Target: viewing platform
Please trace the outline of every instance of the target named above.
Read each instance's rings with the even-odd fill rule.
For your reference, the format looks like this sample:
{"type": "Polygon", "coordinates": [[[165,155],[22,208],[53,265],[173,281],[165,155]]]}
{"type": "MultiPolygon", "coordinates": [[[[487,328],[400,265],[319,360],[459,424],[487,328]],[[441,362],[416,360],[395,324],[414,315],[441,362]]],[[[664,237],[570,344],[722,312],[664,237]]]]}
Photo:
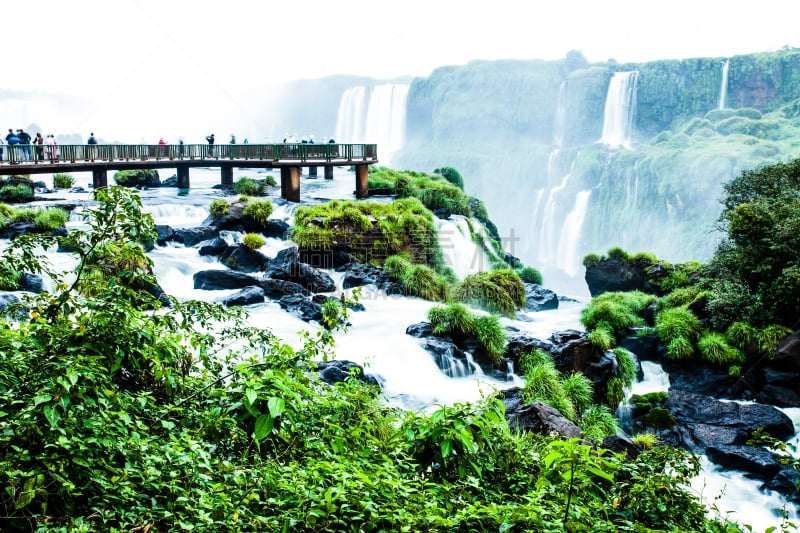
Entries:
{"type": "Polygon", "coordinates": [[[281,172],[281,196],[290,201],[300,202],[300,176],[302,167],[308,167],[310,176],[316,176],[318,168],[323,167],[325,179],[333,179],[333,166],[355,166],[356,198],[366,198],[368,194],[368,165],[378,163],[376,144],[290,143],[273,144],[213,144],[128,145],[114,144],[82,145],[3,145],[3,157],[0,166],[0,175],[31,174],[91,171],[93,178],[92,183],[95,188],[108,186],[108,171],[168,168],[176,168],[179,188],[190,189],[189,168],[194,167],[220,167],[222,187],[233,187],[233,168],[278,168],[281,172]]]}

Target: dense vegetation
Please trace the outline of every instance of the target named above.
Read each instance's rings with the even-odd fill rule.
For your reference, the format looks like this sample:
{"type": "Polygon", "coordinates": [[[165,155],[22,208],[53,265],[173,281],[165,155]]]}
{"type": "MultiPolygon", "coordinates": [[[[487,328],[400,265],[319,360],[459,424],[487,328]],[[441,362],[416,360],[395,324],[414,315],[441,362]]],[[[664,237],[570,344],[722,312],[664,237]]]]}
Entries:
{"type": "Polygon", "coordinates": [[[135,289],[135,281],[152,282],[148,259],[138,243],[155,239],[152,218],[141,212],[140,198],[119,187],[96,190],[97,206],[86,210],[88,230],[74,230],[66,237],[27,235],[16,238],[3,253],[2,262],[33,273],[48,270],[41,251],[58,241],[78,256],[76,270],[66,277],[55,272],[54,292],[34,296],[2,319],[0,334],[0,478],[0,527],[6,531],[261,531],[368,532],[391,531],[469,532],[484,531],[736,531],[735,527],[706,519],[706,511],[683,486],[698,470],[698,460],[679,450],[658,446],[629,461],[583,443],[512,432],[504,420],[502,404],[491,398],[479,405],[439,406],[425,414],[398,412],[383,405],[378,390],[354,380],[332,387],[317,380],[312,361],[331,357],[332,339],[325,328],[306,334],[304,346],[294,350],[263,330],[247,326],[242,311],[199,302],[172,301],[169,309],[135,289]],[[124,254],[128,268],[105,276],[86,275],[97,248],[124,254]]]}

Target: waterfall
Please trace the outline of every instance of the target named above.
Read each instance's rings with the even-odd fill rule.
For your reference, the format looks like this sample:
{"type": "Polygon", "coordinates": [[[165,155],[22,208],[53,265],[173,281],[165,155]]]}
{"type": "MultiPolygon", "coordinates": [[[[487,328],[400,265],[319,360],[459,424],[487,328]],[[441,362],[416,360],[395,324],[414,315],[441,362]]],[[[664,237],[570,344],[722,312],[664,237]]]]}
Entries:
{"type": "Polygon", "coordinates": [[[585,217],[591,190],[586,190],[578,193],[575,198],[575,204],[572,210],[567,216],[564,221],[558,245],[557,260],[557,266],[566,272],[571,278],[578,274],[581,262],[578,256],[578,246],[582,228],[585,217]]]}
{"type": "Polygon", "coordinates": [[[725,104],[727,91],[728,80],[729,64],[729,60],[725,60],[723,64],[722,73],[722,79],[720,91],[719,101],[719,105],[718,107],[720,110],[725,108],[725,104]]]}
{"type": "Polygon", "coordinates": [[[565,117],[566,113],[565,108],[565,82],[562,81],[559,88],[554,124],[554,144],[559,149],[563,147],[565,128],[565,117]]]}
{"type": "Polygon", "coordinates": [[[612,147],[621,147],[630,148],[636,108],[636,87],[638,76],[638,71],[631,71],[627,72],[616,72],[610,82],[605,105],[604,122],[601,138],[599,142],[612,147]]]}
{"type": "Polygon", "coordinates": [[[366,99],[366,88],[363,86],[358,86],[345,90],[341,97],[338,111],[336,127],[335,140],[342,143],[360,143],[364,142],[364,134],[366,99]]]}
{"type": "MultiPolygon", "coordinates": [[[[482,248],[473,241],[469,222],[465,217],[453,214],[449,220],[435,219],[440,246],[443,253],[445,265],[451,268],[459,278],[463,279],[468,275],[483,271],[491,270],[491,265],[488,257],[482,248]]],[[[472,224],[476,231],[481,227],[479,222],[473,220],[472,224]]]]}
{"type": "Polygon", "coordinates": [[[406,132],[406,101],[410,86],[406,84],[385,84],[372,87],[370,91],[362,85],[345,90],[341,96],[337,118],[335,140],[344,143],[374,143],[378,145],[379,154],[382,163],[389,164],[392,154],[404,147],[406,132]]]}
{"type": "Polygon", "coordinates": [[[388,164],[393,153],[401,149],[405,143],[406,125],[406,101],[410,85],[405,84],[385,84],[374,87],[370,99],[366,119],[364,142],[377,143],[382,164],[388,164]]]}

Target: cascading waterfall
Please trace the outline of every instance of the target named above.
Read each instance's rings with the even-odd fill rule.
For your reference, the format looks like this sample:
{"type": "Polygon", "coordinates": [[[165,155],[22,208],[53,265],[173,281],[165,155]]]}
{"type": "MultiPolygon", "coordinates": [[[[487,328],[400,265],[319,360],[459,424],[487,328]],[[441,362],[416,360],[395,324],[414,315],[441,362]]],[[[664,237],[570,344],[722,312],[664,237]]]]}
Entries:
{"type": "Polygon", "coordinates": [[[718,109],[724,109],[725,107],[728,82],[729,60],[725,60],[723,64],[722,73],[722,79],[720,91],[719,104],[718,109]]]}
{"type": "Polygon", "coordinates": [[[571,277],[577,276],[579,270],[580,260],[578,256],[578,245],[588,205],[589,198],[591,194],[591,190],[585,190],[578,193],[575,199],[575,204],[572,210],[567,216],[564,221],[558,245],[557,259],[556,265],[571,277]]]}
{"type": "Polygon", "coordinates": [[[614,148],[622,147],[631,148],[631,138],[635,116],[636,106],[636,86],[638,78],[638,71],[629,71],[627,72],[616,72],[610,82],[605,105],[603,130],[599,142],[614,148]]]}
{"type": "Polygon", "coordinates": [[[382,162],[388,165],[392,154],[401,149],[404,145],[406,132],[406,101],[410,85],[404,84],[385,84],[374,87],[371,95],[366,119],[365,134],[365,142],[377,143],[382,162]]]}
{"type": "Polygon", "coordinates": [[[566,83],[563,80],[560,85],[554,122],[554,144],[559,149],[563,147],[566,115],[565,100],[566,83]]]}
{"type": "Polygon", "coordinates": [[[341,97],[338,111],[335,138],[335,140],[341,143],[364,143],[364,129],[366,118],[365,114],[367,101],[366,96],[367,91],[365,86],[357,86],[345,90],[341,97]]]}
{"type": "MultiPolygon", "coordinates": [[[[449,220],[435,219],[440,246],[443,253],[445,265],[451,268],[459,278],[464,278],[468,275],[483,271],[491,270],[491,264],[484,250],[473,241],[469,222],[464,216],[452,215],[449,220]]],[[[480,226],[480,222],[473,222],[472,226],[477,230],[480,226]]]]}

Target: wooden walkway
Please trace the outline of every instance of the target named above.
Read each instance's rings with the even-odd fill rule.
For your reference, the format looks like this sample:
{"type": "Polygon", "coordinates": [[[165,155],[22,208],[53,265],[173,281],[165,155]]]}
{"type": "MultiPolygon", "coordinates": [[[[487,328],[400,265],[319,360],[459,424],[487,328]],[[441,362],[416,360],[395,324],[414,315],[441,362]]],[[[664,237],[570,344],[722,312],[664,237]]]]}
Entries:
{"type": "Polygon", "coordinates": [[[368,166],[377,163],[377,144],[346,144],[282,143],[278,144],[214,144],[142,145],[62,145],[54,147],[47,145],[4,145],[3,156],[0,162],[0,175],[30,174],[91,171],[93,175],[93,187],[103,187],[108,185],[108,171],[139,169],[173,168],[177,169],[178,187],[186,189],[190,187],[189,171],[190,167],[219,167],[221,172],[221,185],[233,186],[233,168],[279,168],[281,172],[281,195],[289,201],[300,201],[300,167],[308,166],[310,176],[316,176],[318,167],[323,167],[326,179],[333,179],[333,166],[354,166],[356,171],[356,197],[367,198],[367,184],[368,166]]]}

